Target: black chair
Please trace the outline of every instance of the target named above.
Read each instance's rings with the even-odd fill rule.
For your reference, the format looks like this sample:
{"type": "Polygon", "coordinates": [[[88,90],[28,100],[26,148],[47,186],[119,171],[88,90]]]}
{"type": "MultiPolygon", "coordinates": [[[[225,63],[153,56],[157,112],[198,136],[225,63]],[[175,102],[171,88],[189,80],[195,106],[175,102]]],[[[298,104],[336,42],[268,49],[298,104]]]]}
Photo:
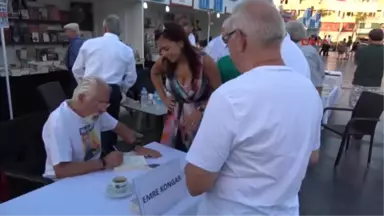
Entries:
{"type": "Polygon", "coordinates": [[[49,111],[50,112],[51,112],[57,108],[65,99],[66,101],[66,96],[59,82],[49,82],[38,86],[38,90],[42,97],[49,111]]]}
{"type": "Polygon", "coordinates": [[[5,175],[6,183],[9,194],[9,198],[13,198],[24,194],[48,184],[52,182],[50,179],[43,178],[42,175],[45,169],[46,155],[41,133],[44,124],[48,116],[48,112],[41,112],[28,115],[5,122],[0,122],[0,171],[5,175]]]}
{"type": "Polygon", "coordinates": [[[370,142],[368,160],[368,165],[370,164],[374,137],[377,123],[380,121],[380,117],[383,111],[384,97],[383,95],[370,92],[364,91],[361,95],[354,108],[346,108],[328,107],[324,109],[324,113],[329,110],[344,111],[348,111],[352,112],[351,118],[346,125],[336,125],[322,124],[323,127],[342,137],[337,157],[334,165],[335,167],[338,165],[345,146],[346,147],[345,151],[348,150],[351,135],[358,139],[362,139],[364,135],[370,135],[370,142]]]}

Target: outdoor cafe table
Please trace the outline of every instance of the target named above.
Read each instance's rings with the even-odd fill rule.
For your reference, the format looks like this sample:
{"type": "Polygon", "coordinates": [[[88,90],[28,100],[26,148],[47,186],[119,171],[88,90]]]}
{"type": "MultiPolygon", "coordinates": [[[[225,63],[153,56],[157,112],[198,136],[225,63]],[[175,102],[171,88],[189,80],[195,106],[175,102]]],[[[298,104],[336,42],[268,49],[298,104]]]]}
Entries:
{"type": "MultiPolygon", "coordinates": [[[[136,215],[130,208],[130,202],[135,196],[130,196],[126,198],[114,199],[107,197],[106,192],[107,185],[111,182],[112,178],[118,175],[125,176],[130,179],[148,171],[139,170],[123,172],[104,171],[60,180],[56,182],[4,203],[0,205],[0,215],[136,215]]],[[[163,164],[173,159],[180,158],[182,162],[182,167],[185,167],[185,153],[179,151],[157,143],[152,143],[145,146],[153,149],[158,150],[163,156],[157,159],[147,159],[148,164],[163,164]]],[[[198,205],[202,197],[189,197],[181,201],[164,215],[196,215],[198,205]]]]}

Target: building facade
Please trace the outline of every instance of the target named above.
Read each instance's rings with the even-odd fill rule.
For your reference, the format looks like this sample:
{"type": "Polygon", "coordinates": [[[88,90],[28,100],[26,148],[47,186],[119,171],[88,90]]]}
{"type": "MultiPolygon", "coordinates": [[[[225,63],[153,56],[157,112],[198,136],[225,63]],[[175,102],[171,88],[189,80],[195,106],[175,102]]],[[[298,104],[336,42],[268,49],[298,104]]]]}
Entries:
{"type": "Polygon", "coordinates": [[[374,28],[381,28],[384,23],[384,0],[275,0],[275,4],[280,5],[285,11],[290,12],[298,18],[302,17],[306,8],[312,8],[314,15],[317,11],[321,13],[321,26],[319,36],[330,35],[337,41],[339,41],[350,36],[354,38],[366,38],[369,31],[374,28]]]}

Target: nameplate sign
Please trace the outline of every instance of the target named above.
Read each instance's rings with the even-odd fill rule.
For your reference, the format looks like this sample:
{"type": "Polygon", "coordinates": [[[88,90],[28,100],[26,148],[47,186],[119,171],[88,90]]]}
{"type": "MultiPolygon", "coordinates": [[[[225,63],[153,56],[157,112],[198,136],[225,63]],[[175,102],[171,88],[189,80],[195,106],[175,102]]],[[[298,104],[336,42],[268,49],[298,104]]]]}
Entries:
{"type": "Polygon", "coordinates": [[[166,213],[180,202],[180,201],[189,197],[186,185],[184,172],[182,168],[180,159],[176,159],[164,164],[163,164],[138,177],[133,179],[133,183],[134,191],[138,199],[141,215],[162,215],[166,213]]]}

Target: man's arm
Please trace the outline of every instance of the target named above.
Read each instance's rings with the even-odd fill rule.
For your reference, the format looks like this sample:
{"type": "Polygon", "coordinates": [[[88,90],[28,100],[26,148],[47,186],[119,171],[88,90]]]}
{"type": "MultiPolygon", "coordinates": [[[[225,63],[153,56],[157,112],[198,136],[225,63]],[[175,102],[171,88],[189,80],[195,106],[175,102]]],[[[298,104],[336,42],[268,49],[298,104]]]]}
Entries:
{"type": "Polygon", "coordinates": [[[131,88],[133,86],[137,79],[136,64],[136,62],[133,51],[131,49],[130,51],[130,55],[128,56],[129,60],[122,85],[122,91],[125,93],[127,93],[130,87],[131,88]]]}
{"type": "Polygon", "coordinates": [[[134,143],[136,138],[135,137],[135,132],[132,130],[128,128],[128,127],[121,123],[117,123],[117,124],[113,131],[127,143],[129,144],[133,144],[134,143]]]}
{"type": "Polygon", "coordinates": [[[233,110],[231,106],[227,101],[226,98],[216,91],[212,94],[205,112],[203,118],[196,136],[187,155],[187,159],[188,163],[185,168],[187,186],[190,194],[193,196],[199,195],[211,189],[215,182],[221,169],[228,157],[232,149],[235,133],[235,129],[237,128],[233,110]],[[224,120],[222,114],[222,113],[226,113],[224,120]],[[221,121],[217,121],[217,119],[221,119],[221,121]]]}
{"type": "Polygon", "coordinates": [[[63,178],[75,176],[90,173],[96,171],[102,170],[104,168],[103,166],[103,162],[100,160],[90,160],[92,161],[78,162],[63,162],[56,165],[54,167],[56,178],[63,178]]]}
{"type": "Polygon", "coordinates": [[[86,46],[87,43],[86,42],[81,46],[75,61],[72,68],[72,72],[77,82],[78,82],[83,78],[85,71],[86,50],[87,49],[86,46]]]}
{"type": "Polygon", "coordinates": [[[323,108],[321,102],[320,103],[318,111],[320,113],[318,114],[319,118],[318,119],[318,123],[315,129],[315,131],[313,131],[314,137],[314,143],[313,150],[311,153],[309,161],[309,166],[312,166],[318,163],[320,156],[320,151],[319,153],[321,142],[321,133],[322,127],[321,129],[322,112],[323,108]]]}

